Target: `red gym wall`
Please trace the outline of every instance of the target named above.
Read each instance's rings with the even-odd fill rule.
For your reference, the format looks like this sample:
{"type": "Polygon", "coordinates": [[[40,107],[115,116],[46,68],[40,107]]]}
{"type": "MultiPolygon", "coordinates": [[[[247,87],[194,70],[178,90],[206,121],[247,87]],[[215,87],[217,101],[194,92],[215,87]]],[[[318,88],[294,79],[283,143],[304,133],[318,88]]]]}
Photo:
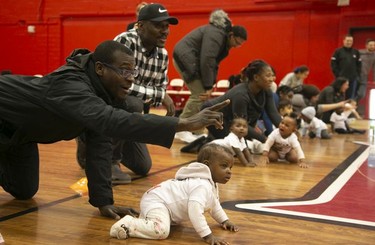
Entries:
{"type": "MultiPolygon", "coordinates": [[[[316,84],[321,88],[330,83],[333,78],[330,69],[330,58],[335,48],[341,46],[343,36],[350,31],[355,36],[355,48],[364,48],[366,38],[375,38],[375,0],[349,0],[349,6],[337,6],[340,0],[188,0],[159,0],[168,9],[170,14],[179,18],[179,25],[170,27],[170,34],[166,47],[171,56],[175,43],[187,33],[194,28],[207,23],[210,12],[217,7],[227,11],[234,24],[246,26],[248,33],[248,41],[240,48],[231,50],[230,55],[221,63],[218,79],[226,79],[232,74],[238,73],[243,66],[253,59],[264,59],[274,67],[277,73],[277,82],[287,73],[291,71],[298,65],[305,64],[309,66],[311,71],[306,83],[316,84]]],[[[115,0],[90,0],[66,0],[62,1],[52,0],[2,0],[0,11],[0,70],[10,70],[14,73],[31,75],[48,73],[64,63],[65,57],[75,48],[85,47],[92,50],[103,40],[113,39],[116,35],[125,30],[127,24],[135,19],[135,7],[141,1],[115,0]],[[29,30],[34,27],[36,32],[29,30]]],[[[178,75],[171,64],[169,70],[169,77],[174,79],[178,75]]]]}

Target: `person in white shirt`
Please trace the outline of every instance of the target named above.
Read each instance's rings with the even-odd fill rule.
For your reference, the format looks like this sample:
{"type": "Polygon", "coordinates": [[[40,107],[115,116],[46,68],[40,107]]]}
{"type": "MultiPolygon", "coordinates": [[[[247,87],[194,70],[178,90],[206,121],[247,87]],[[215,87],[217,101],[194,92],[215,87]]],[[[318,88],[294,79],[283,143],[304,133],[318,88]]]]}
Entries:
{"type": "Polygon", "coordinates": [[[307,133],[307,131],[310,138],[315,138],[315,137],[323,139],[329,139],[332,137],[331,136],[328,132],[328,128],[326,124],[321,120],[316,117],[315,118],[316,112],[316,111],[314,107],[310,106],[308,106],[301,111],[301,115],[300,116],[303,121],[302,120],[301,133],[302,137],[304,137],[307,133]]]}
{"type": "Polygon", "coordinates": [[[273,131],[268,137],[266,142],[264,146],[262,157],[257,165],[264,166],[270,162],[276,162],[280,159],[281,160],[285,160],[291,163],[297,163],[302,168],[306,168],[309,166],[305,161],[305,156],[297,136],[295,133],[298,127],[297,116],[295,113],[291,113],[291,114],[284,116],[278,128],[273,131]]]}
{"type": "Polygon", "coordinates": [[[223,139],[216,139],[209,143],[213,143],[225,146],[231,150],[232,152],[244,166],[255,167],[256,165],[253,160],[253,157],[248,146],[244,137],[248,134],[248,124],[245,118],[238,117],[234,118],[230,127],[230,134],[223,139]]]}
{"type": "Polygon", "coordinates": [[[186,220],[190,220],[195,230],[204,240],[207,244],[228,244],[226,241],[213,235],[208,225],[204,215],[206,211],[221,225],[223,229],[235,232],[239,230],[237,226],[230,222],[219,201],[218,191],[218,187],[217,183],[224,184],[230,180],[232,174],[231,169],[234,163],[234,159],[232,154],[228,148],[215,144],[206,144],[200,151],[197,158],[197,161],[179,169],[176,174],[174,179],[167,180],[151,188],[143,195],[140,205],[141,212],[139,218],[127,215],[112,226],[110,230],[110,236],[119,239],[126,239],[129,237],[134,237],[148,239],[165,239],[169,236],[171,224],[178,224],[186,220]]]}
{"type": "Polygon", "coordinates": [[[333,131],[339,134],[351,134],[355,133],[362,134],[366,133],[366,130],[355,129],[355,128],[350,127],[349,123],[348,122],[348,116],[345,114],[344,109],[345,108],[338,108],[331,114],[330,121],[332,125],[333,131]]]}

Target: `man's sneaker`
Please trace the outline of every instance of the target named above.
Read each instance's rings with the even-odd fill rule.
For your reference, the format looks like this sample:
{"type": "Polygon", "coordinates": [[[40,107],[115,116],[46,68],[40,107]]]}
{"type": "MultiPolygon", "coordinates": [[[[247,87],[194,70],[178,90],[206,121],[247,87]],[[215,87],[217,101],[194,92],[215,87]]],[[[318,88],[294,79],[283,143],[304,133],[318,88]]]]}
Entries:
{"type": "Polygon", "coordinates": [[[198,137],[192,134],[191,132],[187,131],[180,131],[182,132],[178,132],[175,134],[175,138],[176,138],[186,143],[190,143],[197,139],[198,137]]]}
{"type": "Polygon", "coordinates": [[[79,165],[82,169],[85,169],[86,161],[86,146],[82,139],[79,136],[75,138],[77,145],[76,158],[79,165]]]}
{"type": "Polygon", "coordinates": [[[133,218],[132,217],[128,215],[127,215],[118,221],[113,225],[112,226],[110,230],[110,237],[113,237],[119,239],[127,239],[129,236],[129,229],[127,228],[127,224],[131,221],[129,220],[133,218]]]}
{"type": "Polygon", "coordinates": [[[121,184],[127,184],[131,183],[131,177],[129,174],[122,172],[122,171],[119,164],[113,164],[112,167],[112,184],[116,185],[121,184]]]}

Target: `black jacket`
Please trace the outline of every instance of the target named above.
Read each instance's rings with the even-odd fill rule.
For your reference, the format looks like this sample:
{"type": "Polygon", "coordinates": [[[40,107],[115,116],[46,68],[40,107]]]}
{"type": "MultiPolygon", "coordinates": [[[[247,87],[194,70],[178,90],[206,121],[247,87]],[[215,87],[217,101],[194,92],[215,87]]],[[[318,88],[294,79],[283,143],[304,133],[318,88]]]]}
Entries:
{"type": "Polygon", "coordinates": [[[343,47],[336,49],[334,53],[331,58],[331,69],[335,77],[345,77],[351,81],[355,81],[355,80],[359,81],[361,72],[361,60],[359,51],[353,48],[350,48],[343,47]]]}
{"type": "Polygon", "coordinates": [[[190,32],[175,45],[173,53],[173,58],[181,70],[184,80],[188,83],[196,79],[200,79],[205,90],[211,89],[216,82],[219,64],[229,53],[229,41],[228,32],[229,34],[231,24],[227,17],[218,11],[219,12],[213,12],[210,17],[210,24],[199,27],[190,32]]]}
{"type": "Polygon", "coordinates": [[[111,158],[112,154],[111,137],[120,138],[133,141],[155,144],[170,147],[173,141],[177,119],[172,117],[162,117],[149,114],[129,113],[123,110],[114,108],[112,99],[102,85],[94,69],[94,63],[88,50],[77,50],[67,60],[67,64],[53,72],[41,78],[26,76],[18,76],[12,75],[0,76],[0,118],[7,126],[0,135],[0,144],[13,145],[31,142],[42,143],[51,143],[62,140],[70,140],[84,132],[86,137],[87,151],[86,170],[89,186],[90,203],[96,207],[113,204],[113,198],[111,184],[111,158]]]}

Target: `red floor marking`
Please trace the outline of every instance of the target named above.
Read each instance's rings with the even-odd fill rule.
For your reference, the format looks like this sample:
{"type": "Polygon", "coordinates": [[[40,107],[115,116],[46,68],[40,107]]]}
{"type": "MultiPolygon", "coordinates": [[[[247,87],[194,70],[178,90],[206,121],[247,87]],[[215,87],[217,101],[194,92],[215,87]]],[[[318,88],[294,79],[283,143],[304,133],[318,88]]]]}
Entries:
{"type": "Polygon", "coordinates": [[[368,167],[366,160],[357,171],[330,202],[322,204],[295,206],[275,206],[271,208],[286,210],[309,213],[355,219],[375,222],[375,168],[368,167]]]}

